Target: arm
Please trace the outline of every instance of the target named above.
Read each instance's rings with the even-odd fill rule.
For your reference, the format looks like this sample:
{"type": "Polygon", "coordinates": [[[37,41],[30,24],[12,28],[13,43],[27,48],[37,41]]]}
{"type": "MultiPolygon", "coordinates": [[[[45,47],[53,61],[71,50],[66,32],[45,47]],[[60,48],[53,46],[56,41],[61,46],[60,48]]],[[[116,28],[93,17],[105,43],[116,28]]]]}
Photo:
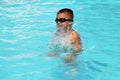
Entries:
{"type": "Polygon", "coordinates": [[[48,56],[54,57],[59,56],[57,55],[61,52],[57,51],[53,50],[55,51],[52,51],[48,52],[48,56]]]}
{"type": "Polygon", "coordinates": [[[77,32],[74,32],[73,39],[74,37],[74,48],[76,53],[80,52],[82,49],[81,39],[80,38],[77,32]]]}

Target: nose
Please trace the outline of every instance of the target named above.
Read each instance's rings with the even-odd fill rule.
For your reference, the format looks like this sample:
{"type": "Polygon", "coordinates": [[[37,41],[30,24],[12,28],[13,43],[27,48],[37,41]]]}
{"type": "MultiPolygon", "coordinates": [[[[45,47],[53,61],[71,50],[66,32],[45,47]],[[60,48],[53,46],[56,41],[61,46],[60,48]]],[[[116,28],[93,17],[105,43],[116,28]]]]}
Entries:
{"type": "Polygon", "coordinates": [[[58,20],[57,25],[60,25],[62,23],[59,21],[58,20]]]}
{"type": "Polygon", "coordinates": [[[59,20],[57,23],[58,24],[60,24],[59,20]]]}

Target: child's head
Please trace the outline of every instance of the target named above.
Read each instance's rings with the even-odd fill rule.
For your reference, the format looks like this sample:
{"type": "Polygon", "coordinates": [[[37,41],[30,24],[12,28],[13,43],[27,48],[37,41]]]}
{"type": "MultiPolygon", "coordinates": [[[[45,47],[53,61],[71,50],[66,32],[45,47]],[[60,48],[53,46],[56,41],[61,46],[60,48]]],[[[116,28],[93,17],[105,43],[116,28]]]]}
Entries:
{"type": "Polygon", "coordinates": [[[64,8],[60,10],[57,12],[57,15],[61,13],[66,13],[72,21],[74,17],[74,15],[72,10],[67,8],[64,8]]]}
{"type": "Polygon", "coordinates": [[[59,30],[67,30],[71,29],[72,21],[73,23],[73,19],[74,15],[73,17],[73,11],[71,9],[65,8],[63,9],[62,9],[58,11],[56,16],[56,20],[55,20],[57,24],[59,30]]]}

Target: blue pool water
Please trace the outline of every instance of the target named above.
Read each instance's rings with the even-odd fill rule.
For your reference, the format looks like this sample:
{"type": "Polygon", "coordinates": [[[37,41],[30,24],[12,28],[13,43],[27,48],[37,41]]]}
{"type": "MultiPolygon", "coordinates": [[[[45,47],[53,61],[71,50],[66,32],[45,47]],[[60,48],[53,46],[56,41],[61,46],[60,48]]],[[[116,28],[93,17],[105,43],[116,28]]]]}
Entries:
{"type": "Polygon", "coordinates": [[[120,9],[120,1],[118,0],[98,0],[94,1],[90,0],[70,0],[72,1],[62,0],[59,1],[57,0],[50,1],[46,0],[0,0],[0,80],[120,80],[120,59],[119,61],[120,55],[120,50],[119,52],[120,46],[120,9]],[[48,44],[51,36],[56,29],[56,25],[54,21],[56,13],[58,10],[65,7],[73,9],[75,16],[73,28],[80,34],[84,49],[82,53],[78,56],[76,61],[76,65],[69,64],[65,64],[59,57],[49,57],[45,54],[50,51],[49,45],[48,44]]]}

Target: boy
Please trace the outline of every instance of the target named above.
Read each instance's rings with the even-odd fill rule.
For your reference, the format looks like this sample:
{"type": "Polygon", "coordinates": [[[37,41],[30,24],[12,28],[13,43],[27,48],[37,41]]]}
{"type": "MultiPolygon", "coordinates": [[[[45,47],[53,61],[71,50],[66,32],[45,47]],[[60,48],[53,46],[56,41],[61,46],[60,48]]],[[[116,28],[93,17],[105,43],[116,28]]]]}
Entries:
{"type": "Polygon", "coordinates": [[[55,46],[57,46],[57,48],[55,48],[53,52],[49,53],[49,56],[54,56],[61,52],[70,52],[70,53],[63,57],[63,58],[66,63],[73,62],[74,62],[74,60],[76,57],[77,53],[81,51],[82,50],[80,37],[79,37],[78,33],[74,30],[72,29],[73,19],[74,15],[72,10],[67,8],[65,8],[60,10],[57,12],[57,13],[55,21],[57,25],[57,29],[58,29],[51,41],[51,44],[55,46]]]}

